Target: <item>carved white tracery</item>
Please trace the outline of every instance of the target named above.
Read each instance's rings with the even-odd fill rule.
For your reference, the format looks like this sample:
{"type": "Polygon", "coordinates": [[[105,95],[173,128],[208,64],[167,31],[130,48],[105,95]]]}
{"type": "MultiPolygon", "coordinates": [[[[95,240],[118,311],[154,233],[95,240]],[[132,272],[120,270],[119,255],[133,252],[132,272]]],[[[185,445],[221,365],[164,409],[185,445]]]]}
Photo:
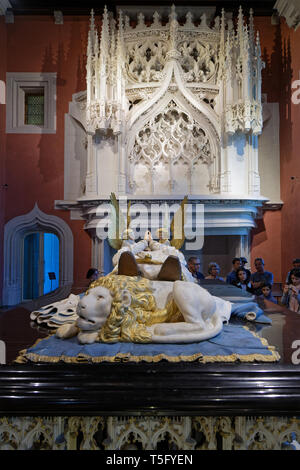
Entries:
{"type": "MultiPolygon", "coordinates": [[[[173,189],[182,189],[183,194],[187,192],[191,194],[199,190],[199,186],[193,188],[192,172],[196,170],[196,166],[203,164],[209,167],[212,163],[213,157],[209,139],[205,132],[193,118],[184,112],[180,110],[174,101],[170,101],[166,109],[147,122],[145,126],[137,133],[132,151],[129,156],[130,168],[130,182],[134,190],[137,195],[145,186],[145,179],[141,177],[141,173],[135,170],[141,165],[141,171],[146,170],[150,180],[150,187],[145,189],[152,194],[163,193],[163,187],[155,187],[157,180],[156,173],[162,174],[166,174],[165,182],[168,181],[170,193],[173,189]],[[181,179],[187,182],[185,189],[181,179]],[[185,171],[176,171],[179,168],[185,171]],[[135,171],[138,175],[135,179],[135,171]]],[[[203,187],[199,191],[203,193],[207,192],[207,188],[203,187]]],[[[206,182],[207,187],[211,184],[210,180],[206,182]]]]}
{"type": "Polygon", "coordinates": [[[168,48],[166,42],[162,41],[156,41],[151,38],[137,42],[128,43],[126,54],[126,69],[129,80],[133,83],[150,82],[154,81],[155,82],[161,81],[162,77],[162,72],[166,62],[166,55],[168,48]]]}
{"type": "Polygon", "coordinates": [[[217,45],[206,44],[196,39],[192,39],[184,41],[180,44],[178,49],[181,55],[180,64],[183,70],[185,82],[192,82],[201,83],[212,82],[216,75],[217,69],[217,45]]]}
{"type": "MultiPolygon", "coordinates": [[[[175,7],[171,6],[168,22],[163,22],[156,11],[151,24],[146,23],[143,13],[138,14],[134,26],[120,9],[117,22],[104,8],[100,35],[92,11],[87,52],[86,130],[90,137],[88,141],[88,157],[86,187],[86,195],[95,196],[101,192],[94,175],[96,166],[97,152],[93,137],[97,131],[109,132],[118,137],[118,193],[140,194],[141,179],[143,179],[143,193],[154,194],[159,186],[161,194],[180,194],[183,190],[195,194],[203,194],[223,192],[234,192],[232,176],[235,157],[229,155],[226,148],[227,137],[241,131],[244,135],[259,135],[262,129],[261,84],[261,70],[263,66],[258,35],[255,36],[252,10],[247,24],[244,19],[243,13],[240,8],[235,29],[232,20],[226,20],[224,10],[221,17],[216,17],[213,26],[208,25],[205,12],[196,26],[190,11],[186,15],[186,20],[183,24],[178,22],[175,7]],[[184,181],[175,181],[176,171],[180,166],[184,181]],[[182,103],[176,112],[174,103],[182,103]],[[194,114],[201,115],[201,120],[195,118],[194,114]],[[173,106],[173,112],[165,109],[173,106]],[[201,124],[206,119],[206,127],[201,124]],[[164,179],[164,191],[161,187],[164,179]]],[[[259,186],[251,184],[252,176],[244,178],[251,183],[244,192],[249,194],[259,194],[259,186]]],[[[257,152],[249,153],[254,161],[248,167],[257,168],[257,152]]]]}
{"type": "Polygon", "coordinates": [[[300,422],[298,417],[272,416],[257,417],[237,416],[159,416],[101,416],[65,417],[0,417],[0,450],[149,450],[159,450],[159,444],[163,442],[168,450],[181,450],[186,451],[199,450],[283,450],[288,448],[294,437],[298,445],[300,438],[300,422]]]}

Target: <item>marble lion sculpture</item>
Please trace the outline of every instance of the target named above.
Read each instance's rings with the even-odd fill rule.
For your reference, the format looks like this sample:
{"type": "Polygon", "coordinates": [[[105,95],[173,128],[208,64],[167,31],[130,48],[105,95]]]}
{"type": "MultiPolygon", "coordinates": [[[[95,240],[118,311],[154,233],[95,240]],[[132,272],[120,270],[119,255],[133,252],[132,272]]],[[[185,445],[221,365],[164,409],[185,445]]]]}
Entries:
{"type": "MultiPolygon", "coordinates": [[[[80,299],[77,309],[78,319],[73,323],[60,326],[56,332],[57,337],[64,339],[77,336],[79,342],[83,344],[98,342],[177,343],[186,343],[197,342],[211,338],[220,333],[224,323],[229,320],[232,310],[232,303],[214,296],[197,284],[183,281],[170,282],[166,281],[152,281],[144,278],[110,274],[95,281],[92,288],[80,299]]],[[[248,319],[255,319],[255,313],[248,310],[248,319]]]]}

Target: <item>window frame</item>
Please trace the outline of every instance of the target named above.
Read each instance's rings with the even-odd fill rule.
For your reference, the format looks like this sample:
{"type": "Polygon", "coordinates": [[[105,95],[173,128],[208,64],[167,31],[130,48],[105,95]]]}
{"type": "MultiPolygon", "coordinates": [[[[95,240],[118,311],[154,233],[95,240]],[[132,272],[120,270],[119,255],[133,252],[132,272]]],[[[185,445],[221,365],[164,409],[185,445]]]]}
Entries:
{"type": "Polygon", "coordinates": [[[56,133],[56,83],[57,73],[12,73],[7,73],[6,118],[6,133],[12,133],[47,134],[56,133]],[[43,90],[44,96],[44,125],[25,124],[25,89],[32,89],[43,90]]]}

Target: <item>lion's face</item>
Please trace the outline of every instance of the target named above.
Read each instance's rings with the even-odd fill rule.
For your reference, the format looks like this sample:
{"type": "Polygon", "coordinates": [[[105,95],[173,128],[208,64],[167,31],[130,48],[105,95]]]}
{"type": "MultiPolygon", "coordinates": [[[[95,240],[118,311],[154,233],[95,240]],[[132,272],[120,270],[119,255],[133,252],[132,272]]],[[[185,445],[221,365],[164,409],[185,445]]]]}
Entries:
{"type": "Polygon", "coordinates": [[[84,331],[96,331],[101,329],[111,311],[112,299],[110,292],[107,288],[100,286],[91,289],[88,295],[85,295],[79,302],[77,308],[77,314],[79,318],[77,320],[77,324],[80,329],[84,331]]]}

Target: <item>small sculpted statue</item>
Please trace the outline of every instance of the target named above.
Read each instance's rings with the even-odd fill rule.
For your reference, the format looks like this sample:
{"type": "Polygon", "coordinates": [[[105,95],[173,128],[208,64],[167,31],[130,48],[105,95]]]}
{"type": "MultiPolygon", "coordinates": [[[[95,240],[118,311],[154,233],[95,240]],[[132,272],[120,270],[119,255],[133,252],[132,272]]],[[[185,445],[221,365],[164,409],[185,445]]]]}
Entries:
{"type": "Polygon", "coordinates": [[[159,274],[163,265],[169,256],[177,257],[180,263],[180,279],[191,282],[195,282],[194,278],[188,270],[184,256],[180,251],[171,245],[167,237],[168,231],[161,227],[157,232],[158,241],[152,239],[151,231],[146,231],[144,239],[137,242],[134,241],[134,234],[132,229],[126,229],[122,235],[122,245],[121,247],[114,256],[112,260],[114,267],[113,273],[118,272],[119,261],[124,252],[129,252],[134,256],[139,268],[139,273],[147,279],[155,280],[160,279],[159,274]]]}
{"type": "MultiPolygon", "coordinates": [[[[154,281],[154,279],[175,281],[180,279],[186,281],[195,282],[194,278],[188,270],[184,256],[180,250],[185,240],[184,233],[185,209],[189,198],[185,196],[173,218],[170,225],[166,219],[163,227],[159,228],[156,233],[158,241],[153,240],[151,232],[147,230],[142,240],[136,242],[134,232],[130,227],[131,222],[130,211],[130,203],[127,209],[127,218],[126,220],[120,208],[115,194],[111,192],[111,217],[108,232],[108,240],[110,244],[117,252],[112,259],[114,268],[112,273],[122,272],[119,262],[123,254],[127,252],[134,256],[139,269],[133,268],[131,275],[133,276],[138,274],[154,281]],[[178,274],[169,279],[162,275],[161,269],[169,257],[178,258],[180,265],[180,277],[177,277],[179,273],[174,262],[173,269],[178,274]],[[169,225],[173,236],[171,241],[169,241],[169,225]],[[120,238],[116,235],[120,233],[120,238]]],[[[172,269],[170,264],[168,271],[169,276],[172,269]]],[[[130,272],[127,266],[126,275],[130,272]]],[[[165,215],[169,212],[166,208],[165,215]]]]}

